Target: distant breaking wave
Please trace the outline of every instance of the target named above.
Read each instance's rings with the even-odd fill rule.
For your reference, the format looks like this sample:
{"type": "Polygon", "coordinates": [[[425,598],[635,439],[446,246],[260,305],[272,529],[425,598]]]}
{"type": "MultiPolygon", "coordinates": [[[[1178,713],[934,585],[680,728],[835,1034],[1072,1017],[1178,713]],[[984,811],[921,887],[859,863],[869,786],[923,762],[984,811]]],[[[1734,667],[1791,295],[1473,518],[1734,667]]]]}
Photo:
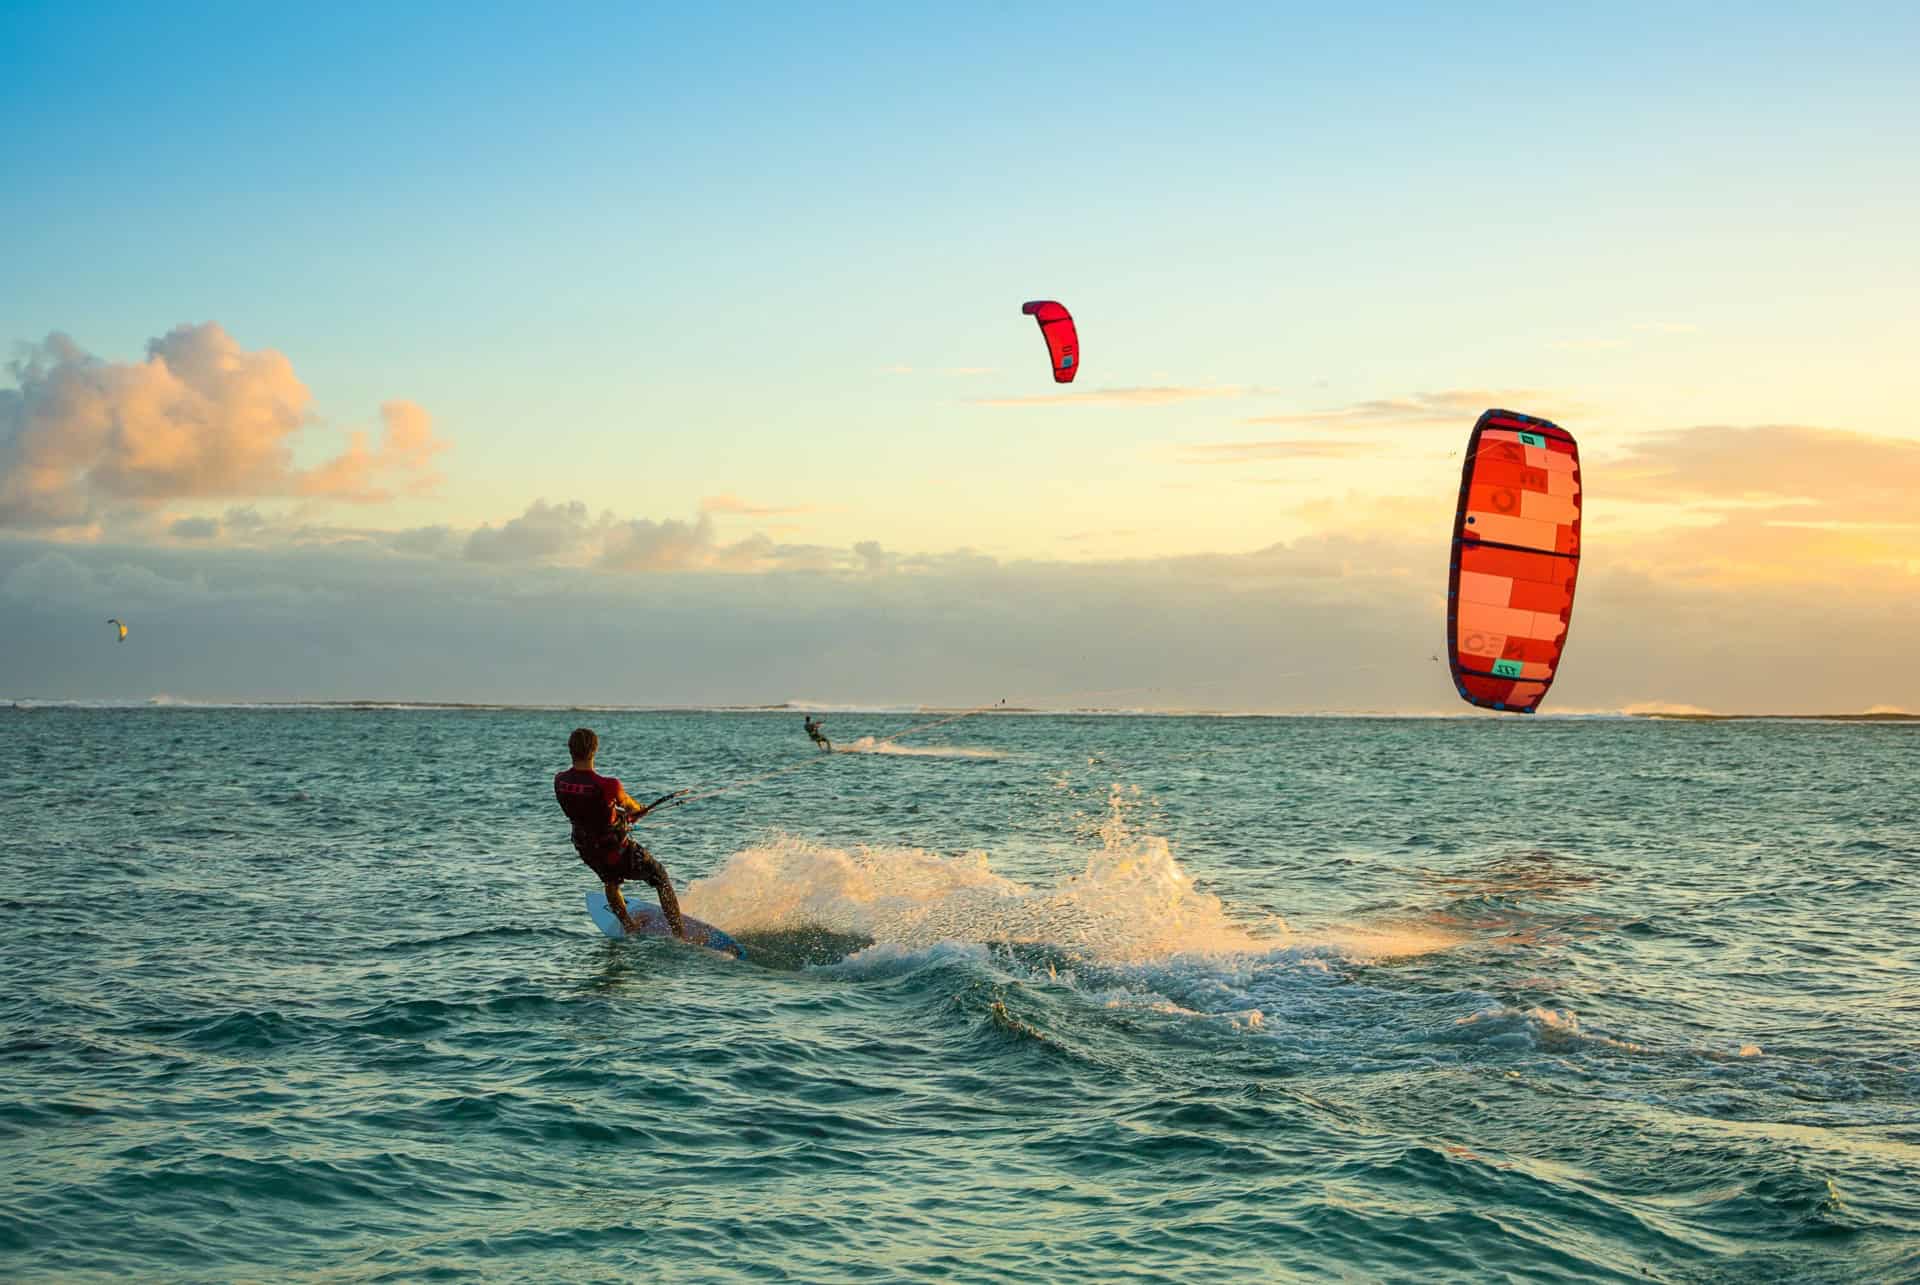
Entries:
{"type": "Polygon", "coordinates": [[[950,746],[903,746],[882,738],[866,736],[836,747],[838,753],[955,759],[998,759],[1004,757],[1004,753],[997,749],[950,746]]]}

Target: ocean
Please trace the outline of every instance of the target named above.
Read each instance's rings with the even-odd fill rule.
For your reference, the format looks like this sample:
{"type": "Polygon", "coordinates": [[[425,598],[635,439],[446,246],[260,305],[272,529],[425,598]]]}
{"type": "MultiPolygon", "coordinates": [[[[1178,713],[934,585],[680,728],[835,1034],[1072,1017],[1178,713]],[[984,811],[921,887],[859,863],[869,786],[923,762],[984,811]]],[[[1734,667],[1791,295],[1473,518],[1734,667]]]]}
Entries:
{"type": "Polygon", "coordinates": [[[816,753],[794,712],[51,706],[0,708],[0,1277],[8,1280],[1365,1281],[1920,1280],[1920,724],[1562,718],[1280,718],[981,715],[887,740],[933,715],[825,712],[839,754],[816,753]],[[582,909],[594,879],[571,851],[549,782],[582,722],[635,796],[745,782],[640,824],[691,912],[743,941],[744,963],[666,940],[606,941],[582,909]]]}

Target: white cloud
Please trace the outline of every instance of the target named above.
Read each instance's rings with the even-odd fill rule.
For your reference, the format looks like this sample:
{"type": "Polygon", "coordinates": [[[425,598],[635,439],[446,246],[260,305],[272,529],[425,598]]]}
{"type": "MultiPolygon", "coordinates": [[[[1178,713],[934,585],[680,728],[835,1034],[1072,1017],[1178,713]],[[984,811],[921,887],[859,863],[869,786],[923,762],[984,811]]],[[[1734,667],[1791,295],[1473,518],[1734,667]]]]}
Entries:
{"type": "Polygon", "coordinates": [[[1241,421],[1248,424],[1332,428],[1400,428],[1430,425],[1456,426],[1464,433],[1486,409],[1502,407],[1551,418],[1578,413],[1583,408],[1563,396],[1532,389],[1471,389],[1412,394],[1404,397],[1369,400],[1331,409],[1260,416],[1241,421]]]}
{"type": "MultiPolygon", "coordinates": [[[[586,505],[579,501],[551,505],[537,498],[521,516],[508,520],[498,528],[486,524],[470,533],[463,556],[474,562],[505,563],[560,559],[583,553],[596,533],[596,523],[590,520],[586,505]]],[[[603,517],[597,525],[603,531],[610,519],[603,517]]]]}

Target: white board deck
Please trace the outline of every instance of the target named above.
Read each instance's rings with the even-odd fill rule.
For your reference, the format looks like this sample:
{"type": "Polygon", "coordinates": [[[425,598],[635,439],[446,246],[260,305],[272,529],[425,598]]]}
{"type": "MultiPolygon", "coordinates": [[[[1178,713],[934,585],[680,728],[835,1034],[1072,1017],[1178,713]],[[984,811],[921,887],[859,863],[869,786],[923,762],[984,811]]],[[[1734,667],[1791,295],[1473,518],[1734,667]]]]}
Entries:
{"type": "MultiPolygon", "coordinates": [[[[723,931],[702,921],[682,915],[687,941],[738,958],[744,958],[744,949],[723,931]]],[[[631,936],[614,914],[602,889],[587,891],[585,898],[587,911],[604,935],[616,940],[631,936]]],[[[639,925],[639,935],[672,937],[664,914],[657,906],[629,898],[627,905],[629,914],[639,925]]]]}

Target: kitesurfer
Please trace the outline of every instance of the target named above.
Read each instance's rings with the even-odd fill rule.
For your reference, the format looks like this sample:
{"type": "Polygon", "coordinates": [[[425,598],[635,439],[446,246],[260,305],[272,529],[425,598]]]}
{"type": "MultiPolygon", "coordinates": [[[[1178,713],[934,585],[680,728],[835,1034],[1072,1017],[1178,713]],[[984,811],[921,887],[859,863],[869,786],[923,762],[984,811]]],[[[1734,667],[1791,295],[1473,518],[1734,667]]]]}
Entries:
{"type": "Polygon", "coordinates": [[[572,823],[572,842],[582,861],[602,879],[609,907],[629,932],[639,932],[639,926],[629,913],[619,885],[635,878],[652,886],[674,936],[685,937],[683,921],[671,879],[659,862],[629,834],[628,827],[651,809],[633,800],[617,778],[600,775],[593,769],[599,741],[593,730],[579,727],[568,737],[571,767],[553,778],[557,802],[572,823]]]}
{"type": "Polygon", "coordinates": [[[830,740],[825,736],[821,725],[813,716],[807,715],[804,724],[805,730],[811,739],[821,750],[830,752],[832,748],[830,740]]]}

